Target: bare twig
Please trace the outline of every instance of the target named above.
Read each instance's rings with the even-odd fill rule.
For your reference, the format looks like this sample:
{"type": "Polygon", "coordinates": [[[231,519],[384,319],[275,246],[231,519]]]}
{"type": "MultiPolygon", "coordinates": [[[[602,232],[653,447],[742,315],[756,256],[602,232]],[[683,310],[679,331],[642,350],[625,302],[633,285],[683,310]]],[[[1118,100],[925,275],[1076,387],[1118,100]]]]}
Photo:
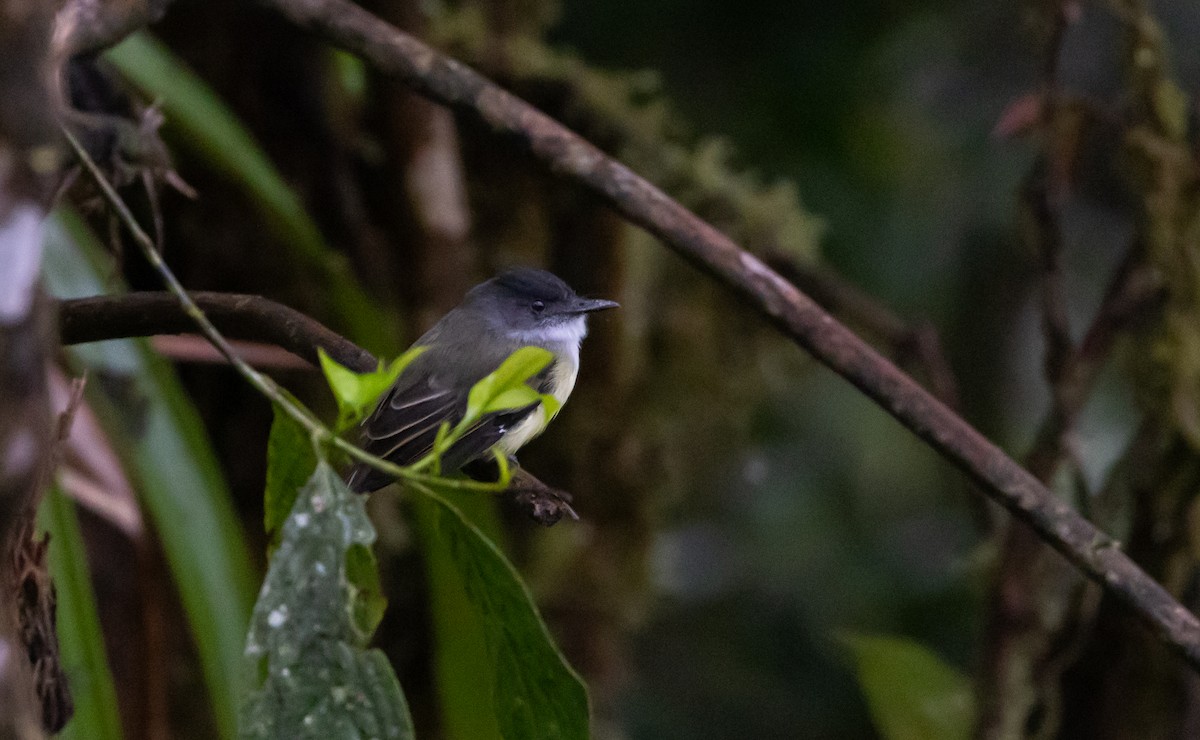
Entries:
{"type": "MultiPolygon", "coordinates": [[[[228,337],[275,344],[317,366],[317,348],[323,349],[339,363],[359,373],[374,370],[378,362],[373,355],[306,315],[288,307],[260,296],[194,291],[190,296],[218,330],[228,337]]],[[[92,297],[62,301],[59,306],[61,340],[66,345],[126,337],[194,333],[197,326],[174,295],[166,291],[92,297]]]]}
{"type": "Polygon", "coordinates": [[[132,32],[161,18],[172,0],[69,0],[62,5],[55,20],[54,52],[57,58],[64,60],[76,54],[99,50],[115,44],[132,32]]]}
{"type": "Polygon", "coordinates": [[[896,362],[902,366],[911,364],[924,374],[930,391],[948,407],[959,409],[958,383],[943,350],[938,333],[933,326],[924,321],[910,322],[872,296],[830,270],[819,265],[804,264],[784,254],[768,253],[763,260],[827,311],[853,326],[858,326],[887,346],[896,362]]]}
{"type": "Polygon", "coordinates": [[[1200,621],[1120,551],[1119,544],[1087,522],[987,439],[779,275],[642,178],[535,109],[502,90],[468,68],[381,21],[359,7],[343,0],[260,0],[298,24],[358,54],[383,71],[395,74],[425,96],[476,117],[496,132],[516,138],[552,170],[600,194],[621,213],[667,243],[673,249],[756,307],[770,322],[877,403],[971,477],[995,499],[1034,529],[1074,564],[1132,608],[1194,666],[1200,667],[1200,621]]]}
{"type": "MultiPolygon", "coordinates": [[[[258,342],[231,339],[229,343],[239,357],[253,367],[263,370],[288,371],[319,371],[319,367],[277,346],[258,342]]],[[[227,361],[204,337],[196,335],[166,335],[152,337],[151,346],[156,352],[175,362],[226,365],[227,361]]]]}
{"type": "MultiPolygon", "coordinates": [[[[1084,339],[1076,346],[1072,340],[1067,319],[1062,254],[1061,204],[1075,184],[1073,173],[1080,155],[1080,143],[1072,125],[1078,114],[1066,102],[1058,81],[1061,44],[1072,14],[1070,3],[1051,2],[1045,5],[1042,88],[1038,98],[1038,128],[1043,141],[1040,155],[1023,182],[1020,199],[1025,239],[1038,257],[1041,268],[1042,326],[1046,344],[1044,367],[1052,404],[1024,461],[1029,471],[1048,485],[1068,463],[1075,478],[1082,478],[1072,443],[1076,423],[1117,335],[1137,309],[1145,307],[1156,291],[1142,276],[1145,251],[1139,242],[1132,245],[1115,272],[1084,339]]],[[[1001,738],[1023,733],[1039,738],[1058,732],[1061,721],[1061,679],[1082,648],[1099,603],[1098,594],[1051,556],[1044,543],[1025,528],[1011,525],[1002,532],[999,562],[991,589],[984,643],[977,738],[1001,738]]],[[[1086,492],[1079,500],[1089,502],[1086,492]]]]}

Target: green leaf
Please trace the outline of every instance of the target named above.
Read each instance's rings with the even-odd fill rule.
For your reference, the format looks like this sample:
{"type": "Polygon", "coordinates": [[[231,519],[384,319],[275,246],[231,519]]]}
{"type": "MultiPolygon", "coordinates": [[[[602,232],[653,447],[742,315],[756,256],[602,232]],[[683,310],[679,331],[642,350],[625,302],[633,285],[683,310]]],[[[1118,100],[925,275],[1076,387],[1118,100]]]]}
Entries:
{"type": "Polygon", "coordinates": [[[40,514],[42,525],[50,533],[49,564],[57,595],[57,630],[63,666],[69,678],[75,713],[58,738],[65,740],[119,740],[122,736],[115,689],[107,658],[82,538],[73,504],[55,486],[43,501],[40,514]]]}
{"type": "Polygon", "coordinates": [[[455,740],[559,738],[584,740],[589,737],[589,707],[585,686],[558,651],[517,572],[497,548],[445,498],[434,491],[414,486],[412,500],[424,546],[430,582],[438,584],[434,603],[438,678],[446,736],[455,740]]]}
{"type": "Polygon", "coordinates": [[[330,307],[355,340],[376,352],[395,352],[395,333],[392,319],[372,304],[342,255],[330,249],[302,203],[248,131],[211,88],[150,33],[140,32],[129,35],[122,43],[106,51],[104,55],[128,81],[161,104],[167,120],[164,130],[201,160],[243,187],[264,215],[267,224],[291,259],[281,258],[278,263],[286,267],[290,261],[319,274],[330,307]]]}
{"type": "MultiPolygon", "coordinates": [[[[526,346],[517,350],[502,363],[499,368],[476,383],[469,393],[465,419],[473,421],[483,414],[493,400],[510,390],[519,389],[530,379],[548,366],[555,359],[552,353],[540,347],[526,346]]],[[[533,400],[537,400],[536,393],[533,400]]]]}
{"type": "Polygon", "coordinates": [[[562,403],[554,396],[550,394],[539,394],[541,402],[548,419],[553,419],[561,409],[562,403]]]}
{"type": "Polygon", "coordinates": [[[493,412],[520,408],[541,402],[543,396],[527,385],[522,385],[516,388],[510,388],[491,399],[481,412],[485,414],[493,412]]]}
{"type": "Polygon", "coordinates": [[[268,440],[266,482],[264,498],[264,529],[270,535],[274,535],[288,515],[293,505],[297,491],[304,485],[317,462],[308,432],[276,404],[273,408],[274,417],[268,440]]]}
{"type": "Polygon", "coordinates": [[[387,607],[387,600],[383,593],[377,562],[372,549],[356,543],[348,549],[346,555],[346,564],[347,578],[353,590],[353,618],[358,629],[364,634],[372,635],[382,620],[387,607]]]}
{"type": "Polygon", "coordinates": [[[356,404],[361,394],[361,385],[358,374],[334,361],[322,348],[318,348],[318,355],[321,368],[329,386],[334,395],[340,411],[344,409],[351,408],[356,404]]]}
{"type": "MultiPolygon", "coordinates": [[[[159,537],[194,638],[220,736],[233,738],[244,678],[242,651],[255,580],[246,544],[226,486],[199,417],[171,368],[142,340],[118,340],[68,348],[71,359],[105,381],[89,384],[87,397],[100,416],[132,479],[159,537]]],[[[103,250],[75,214],[61,209],[46,224],[43,276],[50,293],[59,298],[80,297],[113,291],[112,269],[103,250]]]]}
{"type": "Polygon", "coordinates": [[[339,420],[335,431],[339,433],[359,422],[377,403],[380,397],[395,382],[406,367],[424,351],[425,347],[414,347],[385,366],[381,362],[377,370],[369,373],[357,373],[341,365],[327,355],[323,349],[318,349],[319,360],[328,384],[335,397],[339,410],[339,420]]]}
{"type": "Polygon", "coordinates": [[[244,652],[250,660],[266,660],[266,681],[247,698],[241,714],[241,738],[410,738],[413,729],[405,700],[390,665],[379,651],[365,649],[375,624],[368,606],[360,613],[361,583],[379,584],[373,561],[362,554],[376,538],[361,497],[351,492],[332,468],[322,461],[299,494],[283,526],[280,544],[273,556],[254,610],[244,652]]]}
{"type": "Polygon", "coordinates": [[[847,634],[840,637],[855,659],[858,679],[867,700],[875,726],[885,740],[923,740],[930,737],[945,740],[966,740],[971,737],[975,712],[972,686],[968,678],[922,646],[910,640],[894,637],[847,634]]]}

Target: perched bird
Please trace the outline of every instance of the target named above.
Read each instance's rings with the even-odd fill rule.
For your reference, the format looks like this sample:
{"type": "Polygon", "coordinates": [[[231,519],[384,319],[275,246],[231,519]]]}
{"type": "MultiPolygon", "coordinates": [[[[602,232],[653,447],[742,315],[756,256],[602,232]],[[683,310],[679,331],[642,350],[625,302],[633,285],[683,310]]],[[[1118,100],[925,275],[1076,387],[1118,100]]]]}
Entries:
{"type": "MultiPolygon", "coordinates": [[[[559,277],[542,270],[523,268],[506,272],[471,289],[460,304],[442,318],[413,345],[425,349],[405,369],[362,425],[361,446],[367,451],[403,467],[428,455],[442,422],[455,426],[465,415],[470,389],[522,346],[543,347],[555,356],[550,365],[528,382],[539,392],[549,394],[564,404],[574,387],[579,367],[579,347],[587,332],[587,314],[619,305],[613,301],[581,298],[559,277]]],[[[493,447],[511,459],[520,448],[543,431],[550,420],[541,404],[488,414],[442,456],[442,470],[455,471],[474,462],[490,460],[493,447]]],[[[359,462],[346,479],[350,489],[368,493],[391,483],[393,478],[359,462]]]]}

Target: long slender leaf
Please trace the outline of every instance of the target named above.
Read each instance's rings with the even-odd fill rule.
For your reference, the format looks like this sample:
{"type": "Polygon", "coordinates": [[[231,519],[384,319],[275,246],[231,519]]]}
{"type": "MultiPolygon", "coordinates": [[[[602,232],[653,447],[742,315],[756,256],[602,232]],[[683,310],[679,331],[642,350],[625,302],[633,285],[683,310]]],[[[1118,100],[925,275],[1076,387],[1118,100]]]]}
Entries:
{"type": "Polygon", "coordinates": [[[319,275],[332,309],[356,341],[379,354],[395,354],[395,325],[369,301],[343,256],[329,248],[302,204],[246,128],[206,84],[151,34],[139,31],[105,54],[127,79],[150,96],[160,101],[167,118],[165,131],[176,133],[180,144],[194,150],[198,157],[243,187],[261,210],[283,248],[289,250],[294,259],[319,275]]]}
{"type": "Polygon", "coordinates": [[[583,740],[588,737],[589,707],[585,686],[555,647],[526,587],[502,553],[444,496],[414,488],[413,502],[422,535],[433,539],[424,543],[430,582],[442,586],[433,593],[437,647],[437,676],[446,736],[455,740],[558,738],[583,740]]]}
{"type": "Polygon", "coordinates": [[[44,500],[40,514],[42,525],[50,535],[49,561],[57,595],[57,630],[63,664],[69,679],[76,713],[58,737],[67,740],[119,740],[122,736],[116,693],[106,654],[82,538],[73,504],[55,487],[44,500]]]}
{"type": "MultiPolygon", "coordinates": [[[[124,340],[74,347],[72,357],[99,380],[89,385],[89,400],[109,423],[108,431],[138,483],[138,492],[157,529],[194,637],[221,736],[231,738],[236,732],[236,714],[243,683],[243,639],[252,601],[253,567],[226,487],[197,414],[181,388],[170,366],[151,352],[144,341],[124,340]]],[[[47,223],[44,267],[45,277],[51,293],[61,298],[109,292],[114,281],[105,277],[101,250],[79,218],[63,210],[47,223]]]]}

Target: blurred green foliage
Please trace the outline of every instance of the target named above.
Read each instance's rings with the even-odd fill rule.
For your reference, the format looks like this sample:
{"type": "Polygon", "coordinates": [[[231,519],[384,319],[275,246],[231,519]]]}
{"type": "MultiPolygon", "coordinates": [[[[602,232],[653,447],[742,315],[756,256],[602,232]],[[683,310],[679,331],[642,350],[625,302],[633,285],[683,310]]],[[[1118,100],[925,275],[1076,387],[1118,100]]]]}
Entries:
{"type": "Polygon", "coordinates": [[[39,516],[40,522],[53,543],[49,550],[50,572],[54,581],[57,599],[58,637],[64,669],[69,679],[75,714],[59,736],[65,740],[119,740],[122,736],[115,686],[108,662],[85,550],[73,502],[55,487],[44,499],[39,516]]]}
{"type": "Polygon", "coordinates": [[[948,666],[925,648],[909,640],[876,635],[845,634],[841,640],[854,656],[859,682],[867,698],[875,725],[885,740],[924,740],[932,737],[941,740],[966,740],[973,736],[974,698],[970,679],[963,673],[948,666]]]}

